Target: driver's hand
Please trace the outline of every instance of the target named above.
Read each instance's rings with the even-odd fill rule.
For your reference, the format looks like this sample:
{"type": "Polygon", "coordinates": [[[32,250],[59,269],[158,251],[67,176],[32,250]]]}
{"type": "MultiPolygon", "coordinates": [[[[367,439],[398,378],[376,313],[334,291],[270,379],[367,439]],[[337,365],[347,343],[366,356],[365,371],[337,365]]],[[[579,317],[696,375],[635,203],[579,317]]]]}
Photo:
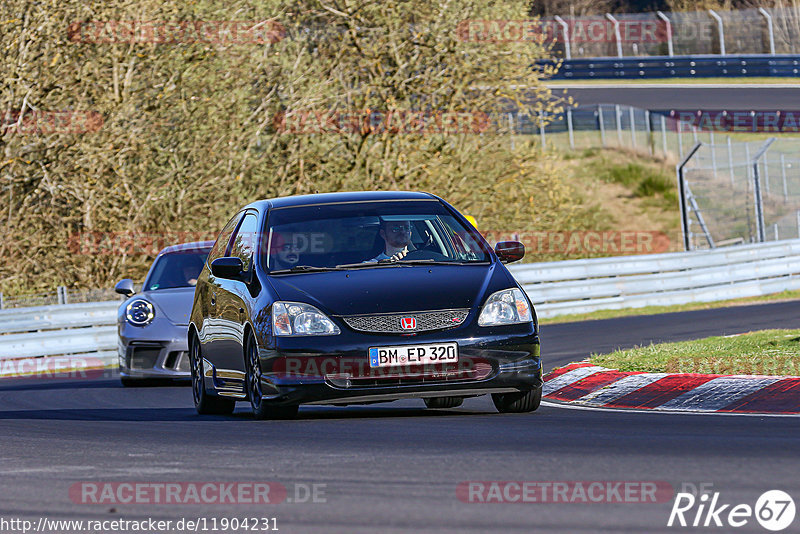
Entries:
{"type": "Polygon", "coordinates": [[[398,261],[403,258],[408,254],[408,248],[407,246],[402,249],[402,250],[395,254],[390,257],[391,262],[392,261],[398,261]]]}

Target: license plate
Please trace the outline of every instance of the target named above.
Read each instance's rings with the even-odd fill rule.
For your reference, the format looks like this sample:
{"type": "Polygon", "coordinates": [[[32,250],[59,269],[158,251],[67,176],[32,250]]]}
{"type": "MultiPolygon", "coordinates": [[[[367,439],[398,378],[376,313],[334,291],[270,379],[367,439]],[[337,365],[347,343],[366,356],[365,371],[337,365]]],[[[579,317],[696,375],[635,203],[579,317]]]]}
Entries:
{"type": "Polygon", "coordinates": [[[370,368],[412,365],[420,365],[442,363],[452,363],[458,361],[458,343],[441,343],[439,344],[410,345],[383,347],[373,347],[369,348],[370,368]]]}

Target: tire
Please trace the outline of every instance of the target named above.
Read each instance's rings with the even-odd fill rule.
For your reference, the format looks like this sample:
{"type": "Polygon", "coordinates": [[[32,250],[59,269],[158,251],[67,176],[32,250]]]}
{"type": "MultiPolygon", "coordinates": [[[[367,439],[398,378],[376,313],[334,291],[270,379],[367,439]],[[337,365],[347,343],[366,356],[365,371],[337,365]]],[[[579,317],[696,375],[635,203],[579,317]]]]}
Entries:
{"type": "Polygon", "coordinates": [[[532,412],[538,409],[540,405],[542,396],[542,387],[537,388],[537,389],[514,393],[492,394],[492,400],[497,410],[501,413],[523,413],[532,412]]]}
{"type": "Polygon", "coordinates": [[[202,362],[200,350],[200,345],[195,335],[190,335],[190,343],[189,352],[192,381],[192,393],[195,407],[198,414],[203,415],[228,415],[232,414],[235,408],[235,400],[210,395],[205,389],[204,377],[202,371],[202,362]]]}
{"type": "Polygon", "coordinates": [[[423,399],[427,408],[432,409],[441,409],[454,408],[460,406],[463,402],[464,399],[461,397],[436,397],[434,398],[427,398],[423,399]]]}
{"type": "Polygon", "coordinates": [[[261,379],[262,373],[258,351],[258,347],[253,333],[249,332],[245,348],[246,380],[247,397],[250,401],[253,412],[254,418],[258,420],[273,419],[292,419],[296,417],[299,408],[297,405],[279,406],[272,404],[263,398],[263,394],[261,388],[261,379]]]}

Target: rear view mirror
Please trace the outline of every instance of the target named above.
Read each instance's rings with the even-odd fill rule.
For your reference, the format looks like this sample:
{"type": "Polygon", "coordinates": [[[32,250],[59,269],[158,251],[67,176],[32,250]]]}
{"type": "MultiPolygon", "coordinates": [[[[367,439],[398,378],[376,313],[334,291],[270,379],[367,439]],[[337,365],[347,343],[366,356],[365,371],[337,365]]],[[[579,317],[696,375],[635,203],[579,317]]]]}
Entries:
{"type": "Polygon", "coordinates": [[[495,246],[495,252],[499,259],[503,263],[510,263],[523,259],[525,252],[525,247],[521,242],[515,241],[503,241],[497,243],[495,246]]]}
{"type": "Polygon", "coordinates": [[[121,280],[116,284],[115,288],[115,292],[123,295],[127,297],[131,296],[135,293],[132,280],[127,278],[121,280]]]}
{"type": "Polygon", "coordinates": [[[243,264],[241,259],[237,257],[222,257],[215,260],[211,263],[211,272],[215,277],[227,279],[241,279],[243,268],[243,264]]]}

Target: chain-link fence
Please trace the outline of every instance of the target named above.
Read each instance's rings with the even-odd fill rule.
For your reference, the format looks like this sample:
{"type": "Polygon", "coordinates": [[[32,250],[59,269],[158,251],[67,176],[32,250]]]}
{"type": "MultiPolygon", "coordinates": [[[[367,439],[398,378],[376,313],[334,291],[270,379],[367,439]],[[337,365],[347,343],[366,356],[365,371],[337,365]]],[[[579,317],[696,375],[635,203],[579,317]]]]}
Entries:
{"type": "Polygon", "coordinates": [[[69,289],[63,286],[58,286],[54,291],[38,293],[31,293],[19,295],[5,295],[0,292],[0,309],[52,305],[119,300],[124,298],[115,292],[113,288],[92,289],[84,290],[75,290],[69,289]]]}
{"type": "Polygon", "coordinates": [[[554,39],[554,52],[556,56],[576,58],[619,56],[652,56],[718,54],[800,54],[800,2],[792,5],[765,9],[747,9],[727,11],[659,12],[572,17],[566,16],[543,20],[545,27],[550,28],[554,39]]]}
{"type": "Polygon", "coordinates": [[[701,143],[679,170],[682,188],[683,229],[686,249],[710,248],[740,243],[752,243],[800,237],[800,138],[786,138],[749,142],[732,142],[729,138],[723,143],[701,143]]]}
{"type": "Polygon", "coordinates": [[[681,159],[694,144],[700,141],[714,143],[715,137],[714,132],[699,131],[696,126],[683,123],[671,117],[624,105],[603,104],[571,108],[559,115],[544,115],[534,116],[512,113],[500,118],[501,125],[513,135],[537,135],[543,149],[557,147],[561,148],[582,149],[602,147],[629,149],[676,160],[681,159]]]}

